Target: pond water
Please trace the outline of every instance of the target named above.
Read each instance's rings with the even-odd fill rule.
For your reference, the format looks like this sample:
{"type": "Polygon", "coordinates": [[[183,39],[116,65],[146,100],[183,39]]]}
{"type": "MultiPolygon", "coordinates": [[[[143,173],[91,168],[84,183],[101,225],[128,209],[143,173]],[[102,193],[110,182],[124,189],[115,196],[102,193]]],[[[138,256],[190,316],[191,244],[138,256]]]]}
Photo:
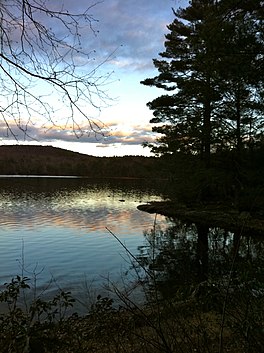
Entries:
{"type": "Polygon", "coordinates": [[[153,285],[158,286],[159,293],[164,296],[176,293],[184,287],[191,288],[201,282],[220,283],[225,284],[231,273],[234,281],[239,284],[250,283],[251,289],[258,293],[264,293],[264,242],[260,237],[244,235],[242,231],[232,232],[199,224],[186,224],[178,220],[169,220],[165,217],[138,211],[137,206],[141,203],[165,199],[164,190],[167,186],[165,182],[158,186],[149,181],[135,180],[96,180],[77,178],[64,178],[0,177],[0,286],[16,275],[24,275],[31,278],[31,286],[47,297],[52,297],[60,288],[71,292],[81,305],[78,310],[84,314],[83,308],[88,308],[90,299],[94,299],[97,293],[109,295],[104,288],[108,280],[135,288],[134,292],[136,300],[142,300],[142,291],[135,285],[134,279],[143,279],[137,283],[145,283],[147,287],[146,293],[151,293],[153,285]],[[129,257],[120,242],[131,252],[129,257]]]}
{"type": "Polygon", "coordinates": [[[162,216],[151,215],[137,210],[137,205],[154,200],[161,200],[164,196],[151,183],[137,180],[105,180],[97,181],[80,178],[66,178],[0,177],[0,284],[9,281],[14,276],[23,274],[31,278],[36,277],[37,287],[47,293],[52,292],[59,287],[72,291],[74,296],[81,291],[80,287],[93,282],[93,286],[97,287],[104,283],[107,276],[116,281],[129,266],[129,262],[125,251],[119,243],[106,228],[115,234],[118,238],[132,253],[136,255],[138,247],[143,244],[144,238],[143,234],[153,227],[154,220],[161,227],[167,227],[168,221],[162,216]]]}

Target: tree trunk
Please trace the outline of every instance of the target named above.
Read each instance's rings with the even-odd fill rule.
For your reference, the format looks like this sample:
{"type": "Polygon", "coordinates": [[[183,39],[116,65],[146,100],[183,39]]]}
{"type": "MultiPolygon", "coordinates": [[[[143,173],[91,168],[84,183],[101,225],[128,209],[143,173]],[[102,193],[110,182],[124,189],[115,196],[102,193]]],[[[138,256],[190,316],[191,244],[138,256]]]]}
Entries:
{"type": "Polygon", "coordinates": [[[238,87],[236,94],[236,141],[237,139],[236,144],[237,157],[237,161],[240,162],[241,156],[242,143],[241,132],[241,103],[240,92],[240,88],[238,87]]]}
{"type": "Polygon", "coordinates": [[[209,167],[210,165],[211,142],[211,103],[210,99],[207,98],[204,105],[203,127],[203,155],[204,153],[203,158],[205,162],[206,167],[209,167]]]}

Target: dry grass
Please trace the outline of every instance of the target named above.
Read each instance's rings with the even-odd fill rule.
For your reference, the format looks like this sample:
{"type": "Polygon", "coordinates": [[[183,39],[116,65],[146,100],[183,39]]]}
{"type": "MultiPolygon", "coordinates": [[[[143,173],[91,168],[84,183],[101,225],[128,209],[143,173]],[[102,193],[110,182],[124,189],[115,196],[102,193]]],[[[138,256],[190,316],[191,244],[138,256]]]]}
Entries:
{"type": "MultiPolygon", "coordinates": [[[[83,318],[73,316],[61,323],[55,328],[47,329],[45,334],[49,346],[45,345],[45,340],[41,334],[36,342],[38,349],[42,344],[45,349],[43,352],[71,353],[75,352],[126,353],[140,352],[145,353],[156,353],[160,352],[171,353],[180,353],[201,352],[213,353],[226,352],[233,353],[260,352],[264,345],[263,336],[258,334],[263,328],[263,321],[259,322],[263,306],[263,300],[253,303],[257,306],[250,316],[246,314],[243,299],[236,307],[231,301],[227,312],[223,330],[222,348],[219,337],[222,323],[222,314],[220,310],[203,310],[203,304],[200,299],[192,298],[185,302],[166,302],[159,306],[159,310],[152,308],[116,311],[112,312],[98,312],[83,318]],[[258,320],[259,330],[254,326],[258,320]],[[51,339],[53,334],[53,342],[51,339]],[[54,343],[50,346],[50,342],[54,343]]],[[[36,349],[30,352],[38,352],[36,349]]]]}

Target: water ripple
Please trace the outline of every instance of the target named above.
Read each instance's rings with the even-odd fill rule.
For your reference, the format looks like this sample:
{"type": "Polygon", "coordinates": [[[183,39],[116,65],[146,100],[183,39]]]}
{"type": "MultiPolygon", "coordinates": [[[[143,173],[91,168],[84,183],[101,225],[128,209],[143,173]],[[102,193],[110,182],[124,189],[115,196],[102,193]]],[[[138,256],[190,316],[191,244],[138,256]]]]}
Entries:
{"type": "MultiPolygon", "coordinates": [[[[85,183],[81,180],[72,180],[70,185],[60,184],[58,179],[55,183],[45,183],[44,191],[40,181],[26,179],[13,184],[8,181],[6,186],[1,181],[0,194],[0,269],[0,280],[7,281],[23,269],[29,276],[34,274],[35,268],[44,269],[38,276],[38,284],[40,288],[45,287],[53,276],[61,285],[74,286],[85,277],[91,280],[110,273],[117,275],[122,267],[127,265],[122,256],[123,250],[118,243],[107,231],[106,226],[129,246],[131,251],[136,252],[138,247],[144,241],[143,232],[152,228],[155,216],[138,211],[136,207],[140,200],[161,200],[161,194],[144,186],[144,190],[131,187],[122,188],[119,182],[117,189],[112,185],[85,183]]],[[[157,221],[165,227],[167,223],[166,218],[159,216],[157,221]]]]}

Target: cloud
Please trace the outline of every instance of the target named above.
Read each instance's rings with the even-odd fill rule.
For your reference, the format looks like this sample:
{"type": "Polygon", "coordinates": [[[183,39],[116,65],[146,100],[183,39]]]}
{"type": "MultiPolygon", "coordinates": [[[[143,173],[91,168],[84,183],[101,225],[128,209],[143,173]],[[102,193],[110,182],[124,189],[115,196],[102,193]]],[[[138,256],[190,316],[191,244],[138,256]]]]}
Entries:
{"type": "Polygon", "coordinates": [[[138,125],[126,127],[127,126],[120,126],[116,125],[112,126],[112,133],[106,136],[100,135],[96,135],[83,132],[80,131],[75,133],[70,129],[60,129],[53,127],[49,129],[43,129],[43,127],[29,126],[26,131],[21,130],[14,124],[10,124],[9,127],[13,133],[8,132],[6,125],[2,121],[0,124],[0,139],[3,141],[14,140],[15,135],[18,141],[34,141],[44,143],[58,141],[67,142],[90,143],[102,146],[115,144],[128,145],[140,145],[147,140],[149,141],[154,139],[155,135],[151,131],[151,126],[142,126],[138,125]]]}
{"type": "Polygon", "coordinates": [[[93,8],[94,17],[100,21],[95,26],[100,32],[93,42],[94,47],[98,49],[98,55],[102,54],[105,56],[117,50],[109,62],[119,68],[140,70],[148,68],[152,68],[152,58],[157,57],[158,53],[163,50],[164,34],[167,33],[166,25],[172,21],[173,17],[171,7],[175,5],[175,1],[169,0],[154,0],[150,1],[132,0],[128,1],[120,0],[109,0],[98,5],[93,8]]]}
{"type": "Polygon", "coordinates": [[[155,137],[151,130],[151,127],[149,126],[144,127],[140,126],[135,126],[128,128],[124,127],[124,129],[117,130],[111,135],[107,137],[101,141],[100,142],[105,145],[113,144],[130,145],[140,145],[147,140],[148,141],[154,141],[155,137]]]}

